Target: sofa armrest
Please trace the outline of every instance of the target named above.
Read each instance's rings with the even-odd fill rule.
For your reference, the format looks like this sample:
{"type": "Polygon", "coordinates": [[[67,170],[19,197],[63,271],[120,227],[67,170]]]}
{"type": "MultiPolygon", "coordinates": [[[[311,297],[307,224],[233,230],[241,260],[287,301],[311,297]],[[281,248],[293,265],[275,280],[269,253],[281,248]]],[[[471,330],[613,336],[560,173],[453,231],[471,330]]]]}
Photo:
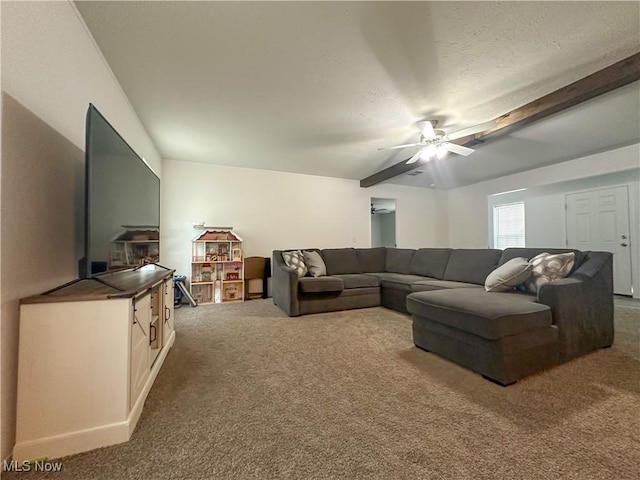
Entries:
{"type": "Polygon", "coordinates": [[[559,330],[561,362],[603,347],[610,346],[613,341],[612,259],[610,255],[597,255],[601,252],[589,252],[588,260],[569,277],[542,285],[537,292],[537,301],[550,307],[554,323],[559,330]]]}
{"type": "Polygon", "coordinates": [[[290,316],[296,316],[300,315],[298,298],[297,299],[298,287],[298,278],[295,269],[286,265],[282,257],[282,251],[274,250],[272,260],[273,269],[272,282],[272,296],[274,303],[278,306],[290,316]]]}
{"type": "Polygon", "coordinates": [[[576,278],[563,278],[540,286],[537,293],[537,302],[551,307],[553,318],[553,323],[563,328],[562,322],[576,316],[582,310],[586,300],[583,295],[584,285],[583,281],[576,278]]]}
{"type": "Polygon", "coordinates": [[[538,290],[537,295],[538,302],[551,306],[548,302],[553,302],[558,300],[566,295],[573,293],[579,293],[583,286],[583,281],[577,278],[569,277],[557,280],[541,285],[538,290]]]}
{"type": "Polygon", "coordinates": [[[607,273],[608,263],[612,262],[612,254],[608,252],[597,252],[587,252],[585,259],[579,267],[573,272],[569,278],[578,278],[587,281],[595,279],[600,275],[607,273]]]}

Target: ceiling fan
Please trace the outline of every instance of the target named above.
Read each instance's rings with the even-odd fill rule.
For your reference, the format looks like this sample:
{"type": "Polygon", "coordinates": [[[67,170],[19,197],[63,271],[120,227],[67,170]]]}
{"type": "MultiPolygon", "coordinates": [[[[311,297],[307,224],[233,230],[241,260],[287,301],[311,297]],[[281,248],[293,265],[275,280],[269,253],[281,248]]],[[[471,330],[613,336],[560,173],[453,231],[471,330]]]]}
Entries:
{"type": "Polygon", "coordinates": [[[390,211],[389,209],[385,208],[377,208],[373,205],[375,204],[371,204],[371,214],[373,215],[379,213],[389,213],[390,211]]]}
{"type": "Polygon", "coordinates": [[[419,141],[416,143],[405,144],[379,149],[381,150],[407,148],[418,146],[422,147],[418,152],[409,159],[406,163],[411,164],[421,159],[429,160],[435,157],[442,158],[449,152],[464,156],[469,155],[475,151],[470,148],[452,143],[453,140],[492,128],[495,124],[495,121],[488,122],[465,129],[449,134],[441,130],[433,129],[437,124],[437,120],[430,121],[421,121],[416,123],[421,133],[419,141]]]}

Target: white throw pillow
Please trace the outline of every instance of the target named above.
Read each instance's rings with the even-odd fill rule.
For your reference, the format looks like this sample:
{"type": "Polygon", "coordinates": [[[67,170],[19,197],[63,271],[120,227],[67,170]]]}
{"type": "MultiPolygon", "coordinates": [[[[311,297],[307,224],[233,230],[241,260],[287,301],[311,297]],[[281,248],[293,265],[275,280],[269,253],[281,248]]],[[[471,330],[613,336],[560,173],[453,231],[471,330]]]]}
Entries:
{"type": "Polygon", "coordinates": [[[533,267],[527,259],[523,257],[517,257],[506,262],[491,272],[487,277],[485,283],[485,290],[489,292],[501,292],[510,290],[526,281],[530,278],[533,267]]]}
{"type": "Polygon", "coordinates": [[[303,254],[304,260],[308,270],[309,276],[315,277],[326,276],[326,266],[320,254],[316,251],[306,251],[306,250],[302,252],[303,254]]]}
{"type": "Polygon", "coordinates": [[[294,268],[298,277],[302,277],[305,276],[308,270],[304,260],[304,256],[300,250],[282,252],[282,256],[284,261],[287,266],[294,268]]]}
{"type": "Polygon", "coordinates": [[[532,293],[536,293],[541,285],[566,277],[574,266],[575,256],[574,252],[570,252],[559,254],[551,254],[544,252],[533,258],[530,262],[533,268],[531,278],[524,283],[524,290],[532,293]]]}

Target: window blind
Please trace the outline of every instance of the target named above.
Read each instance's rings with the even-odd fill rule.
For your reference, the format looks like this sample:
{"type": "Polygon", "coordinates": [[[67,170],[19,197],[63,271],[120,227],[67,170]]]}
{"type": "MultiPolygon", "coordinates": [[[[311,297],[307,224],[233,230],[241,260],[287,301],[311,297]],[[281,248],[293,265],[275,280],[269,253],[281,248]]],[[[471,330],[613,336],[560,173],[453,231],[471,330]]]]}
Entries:
{"type": "Polygon", "coordinates": [[[503,249],[510,247],[525,247],[525,225],[524,202],[493,206],[494,236],[494,248],[503,249]]]}

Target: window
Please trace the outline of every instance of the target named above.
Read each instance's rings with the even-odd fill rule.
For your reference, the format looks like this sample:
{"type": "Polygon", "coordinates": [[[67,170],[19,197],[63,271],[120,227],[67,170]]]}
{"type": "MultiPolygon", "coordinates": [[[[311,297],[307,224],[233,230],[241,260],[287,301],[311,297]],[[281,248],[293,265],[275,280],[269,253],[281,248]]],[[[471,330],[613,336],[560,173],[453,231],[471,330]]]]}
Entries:
{"type": "Polygon", "coordinates": [[[494,236],[493,240],[494,248],[503,249],[510,247],[525,247],[525,223],[524,202],[516,203],[502,205],[498,205],[493,207],[494,236]]]}

